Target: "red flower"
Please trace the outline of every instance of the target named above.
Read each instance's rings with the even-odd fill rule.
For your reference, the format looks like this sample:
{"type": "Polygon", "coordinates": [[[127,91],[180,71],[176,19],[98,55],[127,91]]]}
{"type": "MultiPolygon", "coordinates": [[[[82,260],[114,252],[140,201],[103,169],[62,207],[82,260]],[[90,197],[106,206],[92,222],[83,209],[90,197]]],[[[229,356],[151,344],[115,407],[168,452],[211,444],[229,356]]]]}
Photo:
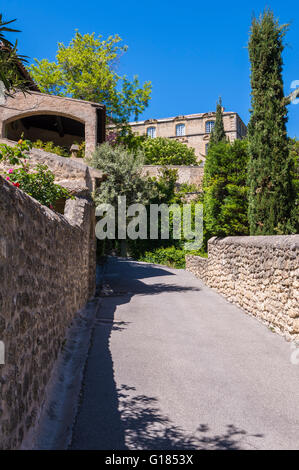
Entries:
{"type": "Polygon", "coordinates": [[[20,187],[20,184],[17,182],[12,184],[16,187],[20,187]]]}

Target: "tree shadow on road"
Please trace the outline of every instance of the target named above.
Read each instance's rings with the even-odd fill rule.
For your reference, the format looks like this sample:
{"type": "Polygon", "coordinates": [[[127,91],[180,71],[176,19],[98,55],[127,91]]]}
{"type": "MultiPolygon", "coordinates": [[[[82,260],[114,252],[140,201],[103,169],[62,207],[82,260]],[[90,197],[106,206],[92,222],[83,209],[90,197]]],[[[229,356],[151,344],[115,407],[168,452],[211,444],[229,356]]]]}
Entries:
{"type": "Polygon", "coordinates": [[[189,279],[185,284],[175,282],[176,275],[165,267],[155,265],[147,263],[140,263],[131,261],[118,260],[110,260],[108,266],[112,266],[113,272],[103,273],[102,277],[103,283],[106,287],[108,292],[110,288],[111,292],[106,295],[111,297],[118,296],[129,297],[120,301],[122,304],[126,299],[128,303],[133,295],[154,295],[162,293],[170,293],[195,292],[201,290],[199,282],[192,286],[189,279]],[[161,277],[166,277],[165,281],[147,283],[144,279],[153,279],[157,278],[161,279],[161,277]],[[118,272],[116,266],[120,266],[118,272]]]}
{"type": "Polygon", "coordinates": [[[170,421],[168,417],[163,415],[159,409],[159,403],[156,398],[143,395],[135,395],[136,389],[123,384],[118,390],[119,407],[122,421],[125,433],[125,440],[127,448],[132,449],[151,450],[236,450],[244,448],[247,438],[262,438],[262,434],[250,434],[244,430],[237,427],[232,424],[227,425],[225,431],[221,434],[213,435],[210,427],[206,424],[199,425],[195,432],[191,434],[176,426],[170,421]]]}
{"type": "Polygon", "coordinates": [[[136,263],[126,263],[125,275],[117,277],[117,265],[107,281],[112,288],[111,292],[103,301],[95,325],[92,342],[85,370],[80,404],[76,422],[73,431],[72,449],[97,449],[110,450],[141,449],[146,450],[241,449],[247,437],[263,437],[258,435],[253,436],[231,424],[227,425],[226,430],[221,434],[213,434],[208,424],[199,424],[198,428],[191,434],[172,423],[168,417],[160,411],[158,398],[137,394],[134,387],[126,385],[117,388],[114,376],[114,366],[110,348],[110,339],[112,330],[121,333],[129,326],[129,322],[117,321],[114,314],[116,310],[120,305],[128,303],[133,295],[153,295],[165,292],[184,292],[200,290],[199,287],[177,285],[167,282],[163,283],[149,284],[144,283],[140,279],[158,276],[168,276],[172,274],[168,271],[148,265],[140,265],[136,263]]]}

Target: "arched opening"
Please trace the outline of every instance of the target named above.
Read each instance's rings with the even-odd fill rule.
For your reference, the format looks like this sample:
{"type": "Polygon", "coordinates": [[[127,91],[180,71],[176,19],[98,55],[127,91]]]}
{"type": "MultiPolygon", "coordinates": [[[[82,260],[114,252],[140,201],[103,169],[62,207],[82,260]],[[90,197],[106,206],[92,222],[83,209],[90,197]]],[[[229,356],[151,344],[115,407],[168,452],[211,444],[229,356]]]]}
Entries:
{"type": "Polygon", "coordinates": [[[33,142],[40,140],[44,142],[52,142],[57,146],[59,146],[69,150],[73,143],[77,143],[80,144],[85,138],[85,125],[80,121],[60,115],[52,114],[31,114],[33,115],[17,118],[7,123],[4,130],[5,137],[16,142],[23,136],[33,142]]]}

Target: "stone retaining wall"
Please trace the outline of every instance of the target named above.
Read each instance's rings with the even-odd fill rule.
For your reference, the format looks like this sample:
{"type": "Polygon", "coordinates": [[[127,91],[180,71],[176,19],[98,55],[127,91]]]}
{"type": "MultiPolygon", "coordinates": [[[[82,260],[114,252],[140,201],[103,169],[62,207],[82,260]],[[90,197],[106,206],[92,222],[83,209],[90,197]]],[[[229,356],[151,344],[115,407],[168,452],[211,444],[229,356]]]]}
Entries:
{"type": "Polygon", "coordinates": [[[247,312],[256,317],[278,332],[291,340],[299,340],[299,235],[291,235],[289,236],[267,236],[212,238],[208,244],[208,251],[209,255],[207,259],[190,255],[186,256],[186,269],[192,272],[209,286],[223,295],[230,301],[241,307],[247,312]]]}
{"type": "Polygon", "coordinates": [[[10,184],[0,177],[0,339],[5,343],[5,365],[0,365],[0,449],[12,449],[18,447],[26,433],[34,424],[44,397],[44,391],[49,379],[54,362],[65,338],[66,329],[70,324],[75,313],[84,306],[95,290],[95,258],[94,209],[93,204],[88,198],[80,197],[67,201],[64,215],[57,214],[10,184]]]}
{"type": "MultiPolygon", "coordinates": [[[[176,169],[178,172],[178,181],[177,179],[178,184],[188,183],[189,184],[195,184],[201,187],[204,173],[204,166],[195,166],[173,165],[166,166],[171,169],[176,169]]],[[[159,171],[165,167],[157,165],[145,165],[143,168],[143,174],[146,174],[151,177],[159,177],[159,171]]]]}
{"type": "MultiPolygon", "coordinates": [[[[84,187],[86,192],[92,192],[96,187],[106,176],[100,171],[88,166],[83,159],[62,157],[57,155],[40,149],[32,148],[28,156],[28,162],[31,168],[35,168],[37,164],[47,165],[54,174],[55,176],[55,183],[62,185],[68,189],[72,190],[72,186],[76,187],[80,187],[78,192],[82,193],[84,187]]],[[[8,162],[0,161],[0,175],[2,170],[5,171],[13,167],[8,162]]],[[[0,144],[15,146],[16,142],[0,138],[0,144]]]]}

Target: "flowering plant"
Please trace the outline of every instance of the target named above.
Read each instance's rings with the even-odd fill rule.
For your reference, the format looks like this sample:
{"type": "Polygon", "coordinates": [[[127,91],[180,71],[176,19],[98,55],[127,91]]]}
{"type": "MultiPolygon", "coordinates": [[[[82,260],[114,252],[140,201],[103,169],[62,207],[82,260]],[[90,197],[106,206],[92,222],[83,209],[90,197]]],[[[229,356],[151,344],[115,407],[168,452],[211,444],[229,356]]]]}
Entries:
{"type": "Polygon", "coordinates": [[[20,139],[15,146],[10,146],[6,144],[0,144],[0,160],[9,162],[12,165],[16,165],[21,163],[22,159],[28,158],[28,152],[32,149],[32,145],[30,141],[26,140],[20,139]]]}
{"type": "Polygon", "coordinates": [[[42,204],[47,206],[52,209],[54,208],[56,202],[60,199],[67,199],[72,197],[68,190],[54,183],[55,176],[46,165],[38,164],[35,168],[30,170],[28,161],[25,159],[28,158],[28,153],[32,147],[31,142],[26,140],[20,139],[16,146],[12,147],[5,144],[0,144],[0,159],[10,162],[13,165],[21,165],[18,167],[9,169],[9,170],[3,173],[4,178],[10,183],[16,187],[21,189],[34,198],[42,204]]]}
{"type": "Polygon", "coordinates": [[[67,199],[71,197],[71,196],[68,190],[54,183],[55,175],[50,171],[46,165],[38,164],[35,169],[35,171],[29,172],[29,167],[28,163],[23,163],[21,167],[11,170],[7,174],[6,179],[14,185],[33,197],[41,203],[53,209],[57,201],[62,198],[67,199]]]}

